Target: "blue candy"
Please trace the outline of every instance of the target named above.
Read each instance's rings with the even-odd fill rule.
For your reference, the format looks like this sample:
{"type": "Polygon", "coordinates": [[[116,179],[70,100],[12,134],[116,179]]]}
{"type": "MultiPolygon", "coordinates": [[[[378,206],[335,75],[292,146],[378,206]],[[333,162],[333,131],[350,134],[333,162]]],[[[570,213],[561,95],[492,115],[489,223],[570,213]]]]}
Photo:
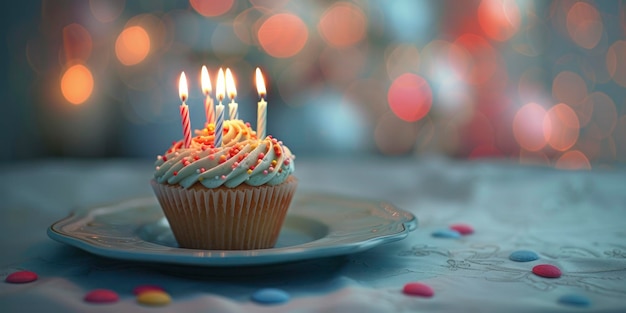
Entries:
{"type": "Polygon", "coordinates": [[[568,305],[580,307],[586,307],[590,305],[591,303],[589,299],[583,296],[574,294],[569,294],[561,296],[558,300],[558,302],[565,305],[568,305]]]}
{"type": "Polygon", "coordinates": [[[433,238],[434,237],[441,238],[460,238],[461,236],[461,234],[457,231],[449,229],[443,229],[441,230],[437,230],[432,233],[433,238]]]}
{"type": "Polygon", "coordinates": [[[266,289],[261,289],[252,294],[252,300],[259,303],[266,304],[276,304],[286,302],[291,298],[288,293],[280,289],[272,288],[264,288],[266,289]]]}
{"type": "Polygon", "coordinates": [[[517,250],[510,254],[509,259],[513,261],[520,262],[526,262],[533,261],[539,259],[539,257],[535,252],[527,250],[517,250]]]}

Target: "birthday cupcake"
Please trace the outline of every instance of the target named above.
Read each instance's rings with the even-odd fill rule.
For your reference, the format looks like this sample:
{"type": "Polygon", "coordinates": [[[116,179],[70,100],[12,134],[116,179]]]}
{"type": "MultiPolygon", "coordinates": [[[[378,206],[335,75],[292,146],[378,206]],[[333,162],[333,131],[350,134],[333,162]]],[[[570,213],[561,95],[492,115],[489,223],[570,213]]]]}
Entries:
{"type": "Polygon", "coordinates": [[[216,123],[208,123],[206,128],[199,130],[187,145],[184,139],[175,143],[163,154],[157,157],[154,176],[151,185],[180,247],[196,249],[223,250],[261,249],[274,247],[298,183],[293,173],[295,157],[284,144],[271,136],[259,138],[249,124],[237,119],[223,121],[222,129],[217,134],[222,134],[221,140],[216,137],[216,123]]]}

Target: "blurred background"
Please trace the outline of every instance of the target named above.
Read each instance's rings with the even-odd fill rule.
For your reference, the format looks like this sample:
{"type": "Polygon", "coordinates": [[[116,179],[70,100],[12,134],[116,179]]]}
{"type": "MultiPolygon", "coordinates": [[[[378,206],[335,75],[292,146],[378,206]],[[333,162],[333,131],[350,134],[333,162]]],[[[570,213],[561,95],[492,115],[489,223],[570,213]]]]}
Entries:
{"type": "Polygon", "coordinates": [[[204,127],[204,98],[200,85],[200,68],[207,65],[213,84],[219,67],[230,67],[236,79],[240,117],[255,126],[258,96],[254,80],[254,68],[261,67],[267,84],[267,132],[283,140],[297,156],[377,155],[418,157],[432,154],[464,159],[488,157],[569,169],[611,167],[626,161],[626,1],[453,0],[443,1],[407,0],[382,1],[208,0],[171,1],[161,0],[43,0],[16,2],[4,10],[3,88],[4,102],[0,125],[2,150],[0,158],[11,161],[48,157],[154,157],[183,136],[179,112],[178,79],[182,70],[188,75],[191,128],[204,127]]]}

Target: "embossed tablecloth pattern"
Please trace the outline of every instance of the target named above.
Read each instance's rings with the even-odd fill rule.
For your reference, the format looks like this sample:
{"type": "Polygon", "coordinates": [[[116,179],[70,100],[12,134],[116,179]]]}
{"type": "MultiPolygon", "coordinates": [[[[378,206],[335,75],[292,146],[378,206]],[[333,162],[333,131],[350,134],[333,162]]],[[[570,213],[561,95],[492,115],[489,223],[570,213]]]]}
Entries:
{"type": "Polygon", "coordinates": [[[295,263],[246,268],[199,268],[139,263],[101,258],[47,238],[46,230],[49,225],[67,215],[72,209],[151,195],[148,180],[152,169],[149,161],[108,160],[104,161],[61,160],[28,162],[4,165],[0,172],[0,279],[17,270],[26,269],[39,273],[39,280],[33,283],[17,285],[0,282],[0,312],[42,311],[51,312],[80,312],[97,311],[138,312],[155,310],[137,304],[131,292],[133,287],[142,284],[160,284],[169,291],[173,299],[168,309],[187,312],[410,312],[422,310],[432,312],[568,312],[573,311],[626,312],[626,168],[573,172],[487,161],[464,162],[436,159],[389,160],[379,159],[355,161],[298,159],[296,171],[300,180],[299,191],[321,191],[388,201],[418,216],[420,226],[406,239],[353,255],[295,263]],[[276,287],[288,291],[293,298],[287,303],[268,307],[250,301],[250,294],[263,287],[276,287]],[[120,302],[109,305],[89,305],[82,300],[86,292],[97,288],[113,289],[120,294],[120,302]],[[434,238],[429,234],[457,222],[469,223],[477,230],[474,234],[457,239],[434,238]],[[435,296],[429,299],[406,296],[400,292],[404,284],[413,281],[425,282],[435,290],[435,296]],[[564,275],[557,279],[542,278],[531,273],[531,267],[542,262],[560,267],[564,275]],[[588,308],[573,308],[557,303],[559,296],[572,293],[586,296],[592,302],[588,308]],[[541,260],[517,264],[508,259],[510,252],[527,248],[538,253],[541,260]]]}

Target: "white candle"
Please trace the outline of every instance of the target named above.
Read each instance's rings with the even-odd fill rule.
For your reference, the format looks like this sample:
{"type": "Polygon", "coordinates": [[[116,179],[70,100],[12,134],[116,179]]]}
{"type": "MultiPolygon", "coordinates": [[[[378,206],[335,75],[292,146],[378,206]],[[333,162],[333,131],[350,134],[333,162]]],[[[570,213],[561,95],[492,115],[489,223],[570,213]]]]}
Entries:
{"type": "Polygon", "coordinates": [[[236,93],[236,89],[234,79],[231,72],[229,68],[227,68],[226,71],[226,90],[231,101],[229,104],[229,119],[233,120],[237,120],[238,118],[238,105],[235,101],[236,93]]]}
{"type": "Polygon", "coordinates": [[[215,128],[214,145],[216,147],[221,147],[222,145],[223,126],[224,118],[224,106],[222,102],[225,97],[225,91],[224,72],[222,68],[220,68],[218,74],[216,86],[216,97],[218,100],[218,104],[216,107],[216,114],[217,116],[215,128]]]}
{"type": "Polygon", "coordinates": [[[267,102],[265,101],[266,91],[264,80],[261,72],[259,68],[256,68],[256,83],[257,89],[260,99],[258,103],[257,118],[257,138],[261,139],[265,138],[266,134],[266,120],[267,102]]]}
{"type": "Polygon", "coordinates": [[[201,81],[202,91],[205,96],[205,107],[206,121],[207,125],[215,122],[215,118],[214,105],[213,101],[210,95],[212,88],[210,78],[206,66],[202,66],[201,73],[201,81]]]}

